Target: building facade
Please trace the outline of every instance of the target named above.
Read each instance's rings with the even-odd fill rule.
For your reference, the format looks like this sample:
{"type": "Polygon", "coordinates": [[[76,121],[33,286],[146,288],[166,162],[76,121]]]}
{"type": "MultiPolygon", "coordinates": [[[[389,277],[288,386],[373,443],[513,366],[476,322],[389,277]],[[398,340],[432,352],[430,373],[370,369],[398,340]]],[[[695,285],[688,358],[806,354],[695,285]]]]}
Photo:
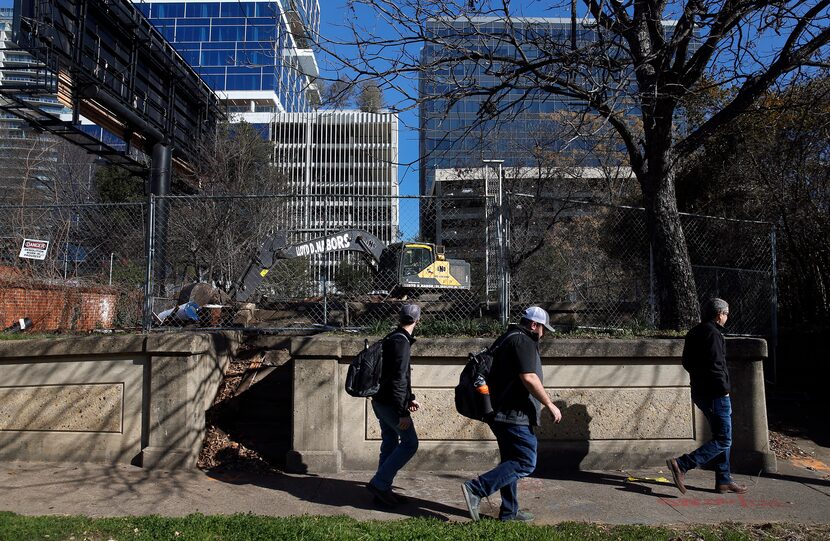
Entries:
{"type": "MultiPolygon", "coordinates": [[[[523,54],[529,61],[592,45],[601,38],[590,20],[579,21],[573,26],[570,18],[515,18],[509,22],[493,16],[427,20],[427,33],[434,38],[420,51],[422,64],[431,68],[422,72],[419,79],[420,115],[420,194],[434,197],[431,204],[420,210],[422,236],[447,246],[448,250],[469,260],[474,270],[474,281],[489,303],[506,271],[499,260],[502,247],[511,241],[505,212],[500,212],[500,199],[509,207],[508,190],[549,198],[564,197],[592,198],[591,186],[616,176],[631,177],[623,147],[605,122],[596,121],[598,128],[572,129],[586,118],[584,102],[538,89],[531,81],[517,80],[489,102],[487,92],[474,91],[496,87],[501,83],[499,58],[518,58],[523,54]],[[473,244],[484,237],[485,249],[473,244]],[[513,36],[522,44],[520,48],[512,43],[513,36]],[[481,53],[477,59],[469,52],[481,53]]],[[[536,219],[541,225],[547,216],[562,215],[536,196],[536,219]]],[[[576,73],[573,84],[590,84],[585,73],[576,73]]],[[[629,102],[616,104],[626,115],[636,111],[629,102]]],[[[606,54],[611,58],[618,49],[606,44],[606,54]]],[[[608,75],[598,70],[597,77],[601,80],[608,75]]],[[[532,201],[526,198],[521,204],[526,207],[532,201]]]]}
{"type": "MultiPolygon", "coordinates": [[[[274,165],[285,174],[292,196],[289,203],[288,222],[296,242],[311,239],[348,229],[362,230],[373,234],[387,245],[400,240],[397,169],[398,155],[398,116],[389,112],[371,113],[353,110],[319,110],[306,113],[281,113],[276,115],[274,127],[274,165]]],[[[318,294],[337,291],[337,272],[344,262],[361,269],[365,263],[357,253],[341,253],[312,255],[311,278],[318,294]]]]}
{"type": "Polygon", "coordinates": [[[307,113],[280,113],[276,115],[274,129],[274,163],[287,177],[292,194],[296,196],[290,219],[294,230],[310,238],[343,229],[360,229],[372,233],[387,244],[399,240],[398,188],[397,173],[398,151],[398,119],[396,114],[386,112],[372,113],[353,110],[320,110],[307,113]]]}
{"type": "Polygon", "coordinates": [[[320,25],[320,8],[317,0],[302,0],[192,1],[151,0],[133,2],[139,9],[220,97],[230,113],[253,124],[266,127],[275,113],[304,111],[319,100],[319,93],[315,84],[319,71],[312,47],[320,25]]]}
{"type": "MultiPolygon", "coordinates": [[[[29,127],[26,121],[10,113],[0,110],[0,202],[21,204],[40,202],[46,197],[45,189],[54,173],[57,161],[57,155],[54,149],[57,142],[56,138],[37,132],[29,127]]],[[[12,8],[0,8],[0,86],[33,84],[37,78],[38,65],[29,53],[16,48],[12,40],[12,28],[13,12],[12,8]]],[[[26,101],[59,115],[64,109],[55,96],[32,95],[26,101]]],[[[0,104],[6,99],[0,95],[0,104]]]]}

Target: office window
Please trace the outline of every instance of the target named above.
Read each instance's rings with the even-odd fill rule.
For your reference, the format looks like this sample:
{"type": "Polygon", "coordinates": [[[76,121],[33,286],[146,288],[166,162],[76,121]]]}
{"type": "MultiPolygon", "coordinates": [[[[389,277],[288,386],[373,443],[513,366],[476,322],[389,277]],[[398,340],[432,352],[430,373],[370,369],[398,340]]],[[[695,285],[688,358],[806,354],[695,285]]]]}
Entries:
{"type": "Polygon", "coordinates": [[[258,69],[255,73],[239,74],[228,73],[227,80],[228,89],[241,90],[262,90],[262,78],[258,69]]]}
{"type": "Polygon", "coordinates": [[[155,18],[172,18],[183,17],[185,13],[185,4],[181,3],[162,3],[158,4],[154,4],[152,10],[152,16],[155,18]]]}
{"type": "Polygon", "coordinates": [[[244,26],[214,26],[212,29],[212,39],[222,41],[240,41],[244,40],[244,26]]]}
{"type": "Polygon", "coordinates": [[[207,41],[209,38],[209,28],[200,26],[179,26],[176,35],[178,41],[207,41]]]}
{"type": "Polygon", "coordinates": [[[234,52],[233,50],[206,50],[201,52],[201,64],[205,66],[213,66],[232,65],[235,63],[234,52]]]}
{"type": "Polygon", "coordinates": [[[245,17],[245,12],[243,8],[243,3],[239,2],[221,2],[221,17],[245,17]]]}
{"type": "Polygon", "coordinates": [[[190,3],[186,5],[186,15],[188,18],[193,17],[219,17],[220,13],[220,3],[199,3],[190,3]]]}
{"type": "Polygon", "coordinates": [[[276,26],[272,24],[270,25],[264,25],[248,26],[246,37],[247,41],[270,41],[276,39],[276,26]]]}

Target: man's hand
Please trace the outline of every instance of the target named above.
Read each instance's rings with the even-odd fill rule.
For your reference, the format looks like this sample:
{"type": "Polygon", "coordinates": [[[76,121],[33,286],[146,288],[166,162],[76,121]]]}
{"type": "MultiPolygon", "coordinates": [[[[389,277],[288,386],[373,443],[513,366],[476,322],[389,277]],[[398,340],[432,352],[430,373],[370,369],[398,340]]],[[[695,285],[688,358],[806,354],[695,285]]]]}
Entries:
{"type": "Polygon", "coordinates": [[[416,400],[411,400],[408,405],[408,411],[413,412],[415,412],[419,410],[421,406],[419,402],[416,400]]]}
{"type": "Polygon", "coordinates": [[[561,412],[557,406],[551,403],[547,408],[552,418],[555,423],[559,423],[562,418],[561,412]]]}
{"type": "Polygon", "coordinates": [[[539,377],[534,373],[523,373],[519,375],[521,381],[531,394],[549,411],[552,418],[555,423],[560,423],[562,416],[560,410],[553,404],[549,396],[545,390],[539,377]]]}
{"type": "Polygon", "coordinates": [[[399,423],[398,427],[402,430],[408,430],[412,425],[412,421],[410,417],[400,417],[399,419],[399,423]]]}

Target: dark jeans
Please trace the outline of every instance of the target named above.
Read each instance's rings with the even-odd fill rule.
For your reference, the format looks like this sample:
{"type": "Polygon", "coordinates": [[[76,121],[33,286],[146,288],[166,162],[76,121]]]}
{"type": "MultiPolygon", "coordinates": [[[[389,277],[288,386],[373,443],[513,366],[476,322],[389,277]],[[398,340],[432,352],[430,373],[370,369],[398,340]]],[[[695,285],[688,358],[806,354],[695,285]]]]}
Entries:
{"type": "Polygon", "coordinates": [[[716,484],[727,484],[732,482],[730,468],[729,458],[732,441],[731,400],[729,396],[712,398],[692,395],[693,402],[701,410],[708,421],[711,429],[713,439],[691,453],[683,455],[677,459],[678,465],[684,472],[711,462],[716,471],[716,484]]]}
{"type": "Polygon", "coordinates": [[[502,501],[499,516],[504,521],[515,517],[519,510],[517,491],[517,481],[521,478],[529,476],[535,470],[537,457],[537,439],[531,427],[497,422],[491,422],[490,427],[498,442],[501,463],[493,469],[468,482],[468,485],[477,496],[482,497],[488,496],[499,489],[502,501]]]}
{"type": "Polygon", "coordinates": [[[378,470],[370,482],[380,490],[390,490],[396,474],[415,454],[419,446],[419,442],[414,423],[406,431],[399,428],[399,416],[395,409],[390,406],[372,400],[373,410],[379,421],[381,433],[381,443],[378,470]]]}

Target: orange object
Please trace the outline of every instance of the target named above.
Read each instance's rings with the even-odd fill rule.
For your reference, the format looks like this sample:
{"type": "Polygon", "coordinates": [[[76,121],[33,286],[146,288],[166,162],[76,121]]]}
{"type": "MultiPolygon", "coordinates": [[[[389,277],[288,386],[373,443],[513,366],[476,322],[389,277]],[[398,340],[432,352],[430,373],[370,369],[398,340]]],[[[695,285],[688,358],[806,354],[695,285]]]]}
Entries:
{"type": "Polygon", "coordinates": [[[485,384],[480,386],[476,387],[476,391],[481,394],[484,394],[489,395],[489,389],[488,385],[485,384]]]}

